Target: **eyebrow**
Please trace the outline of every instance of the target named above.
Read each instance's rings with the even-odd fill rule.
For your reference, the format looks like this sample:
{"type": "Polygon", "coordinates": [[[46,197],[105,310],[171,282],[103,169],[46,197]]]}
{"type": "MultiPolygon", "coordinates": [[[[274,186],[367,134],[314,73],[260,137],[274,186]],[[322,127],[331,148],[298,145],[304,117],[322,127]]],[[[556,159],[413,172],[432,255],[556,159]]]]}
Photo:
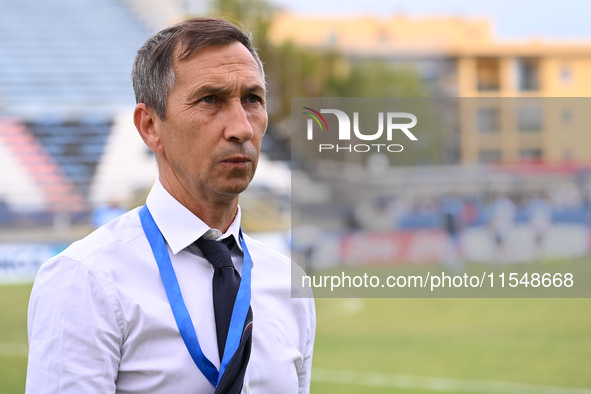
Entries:
{"type": "MultiPolygon", "coordinates": [[[[224,85],[206,84],[201,86],[190,92],[188,97],[192,99],[199,98],[208,95],[212,95],[227,96],[234,90],[224,85]]],[[[267,92],[266,91],[263,85],[256,83],[245,87],[247,88],[242,89],[241,94],[255,93],[263,95],[267,92]]]]}

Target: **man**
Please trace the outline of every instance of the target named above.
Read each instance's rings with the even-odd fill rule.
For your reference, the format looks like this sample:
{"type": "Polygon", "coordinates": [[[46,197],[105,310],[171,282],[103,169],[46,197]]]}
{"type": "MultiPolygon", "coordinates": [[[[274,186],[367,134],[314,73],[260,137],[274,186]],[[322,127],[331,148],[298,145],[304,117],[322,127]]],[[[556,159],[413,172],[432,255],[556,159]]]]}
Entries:
{"type": "Polygon", "coordinates": [[[264,76],[261,63],[248,37],[233,25],[220,19],[194,18],[164,30],[149,39],[138,52],[132,74],[137,103],[133,120],[144,142],[156,155],[159,177],[148,197],[145,207],[128,212],[67,249],[41,267],[32,292],[29,309],[29,357],[27,393],[283,393],[308,393],[315,326],[315,316],[312,298],[291,298],[290,288],[291,261],[241,233],[238,200],[255,173],[261,141],[267,125],[264,76]],[[232,290],[218,290],[230,270],[239,281],[232,290]],[[231,257],[230,266],[219,267],[216,261],[224,253],[231,257]],[[226,328],[220,331],[218,316],[226,314],[226,328]],[[225,252],[212,255],[210,246],[217,250],[221,244],[225,252]],[[230,240],[228,248],[216,240],[230,240]]]}

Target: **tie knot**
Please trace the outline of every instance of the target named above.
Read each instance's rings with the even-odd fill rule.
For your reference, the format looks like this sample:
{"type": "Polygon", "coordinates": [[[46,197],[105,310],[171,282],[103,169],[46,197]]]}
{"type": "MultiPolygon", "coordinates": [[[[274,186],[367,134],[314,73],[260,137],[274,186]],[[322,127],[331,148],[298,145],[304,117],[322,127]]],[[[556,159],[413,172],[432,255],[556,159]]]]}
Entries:
{"type": "Polygon", "coordinates": [[[204,256],[212,265],[216,269],[226,267],[230,267],[234,268],[234,266],[231,258],[230,249],[233,245],[226,245],[232,240],[226,241],[227,240],[221,241],[211,240],[200,238],[195,242],[202,252],[204,256]]]}

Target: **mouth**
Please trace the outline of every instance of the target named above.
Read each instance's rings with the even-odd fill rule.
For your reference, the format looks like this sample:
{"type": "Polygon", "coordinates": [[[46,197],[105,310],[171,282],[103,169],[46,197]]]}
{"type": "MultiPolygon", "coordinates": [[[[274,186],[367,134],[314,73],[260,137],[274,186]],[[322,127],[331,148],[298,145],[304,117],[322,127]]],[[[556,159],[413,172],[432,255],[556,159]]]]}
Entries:
{"type": "Polygon", "coordinates": [[[239,168],[248,166],[252,161],[253,160],[246,156],[236,155],[238,156],[232,156],[225,159],[221,161],[223,164],[234,167],[239,168]]]}

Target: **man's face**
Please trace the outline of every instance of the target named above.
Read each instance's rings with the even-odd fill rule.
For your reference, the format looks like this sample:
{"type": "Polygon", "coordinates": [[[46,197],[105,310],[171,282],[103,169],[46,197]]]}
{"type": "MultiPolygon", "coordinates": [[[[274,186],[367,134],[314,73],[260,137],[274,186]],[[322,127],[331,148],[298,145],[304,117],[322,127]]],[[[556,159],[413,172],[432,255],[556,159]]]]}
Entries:
{"type": "Polygon", "coordinates": [[[198,201],[214,201],[221,196],[234,197],[246,189],[255,173],[262,139],[267,126],[267,115],[265,101],[265,88],[258,65],[249,51],[240,42],[222,46],[206,47],[187,60],[174,62],[176,82],[168,97],[165,121],[158,119],[156,126],[160,128],[160,137],[164,151],[160,157],[171,170],[167,175],[175,177],[186,193],[198,201]]]}

